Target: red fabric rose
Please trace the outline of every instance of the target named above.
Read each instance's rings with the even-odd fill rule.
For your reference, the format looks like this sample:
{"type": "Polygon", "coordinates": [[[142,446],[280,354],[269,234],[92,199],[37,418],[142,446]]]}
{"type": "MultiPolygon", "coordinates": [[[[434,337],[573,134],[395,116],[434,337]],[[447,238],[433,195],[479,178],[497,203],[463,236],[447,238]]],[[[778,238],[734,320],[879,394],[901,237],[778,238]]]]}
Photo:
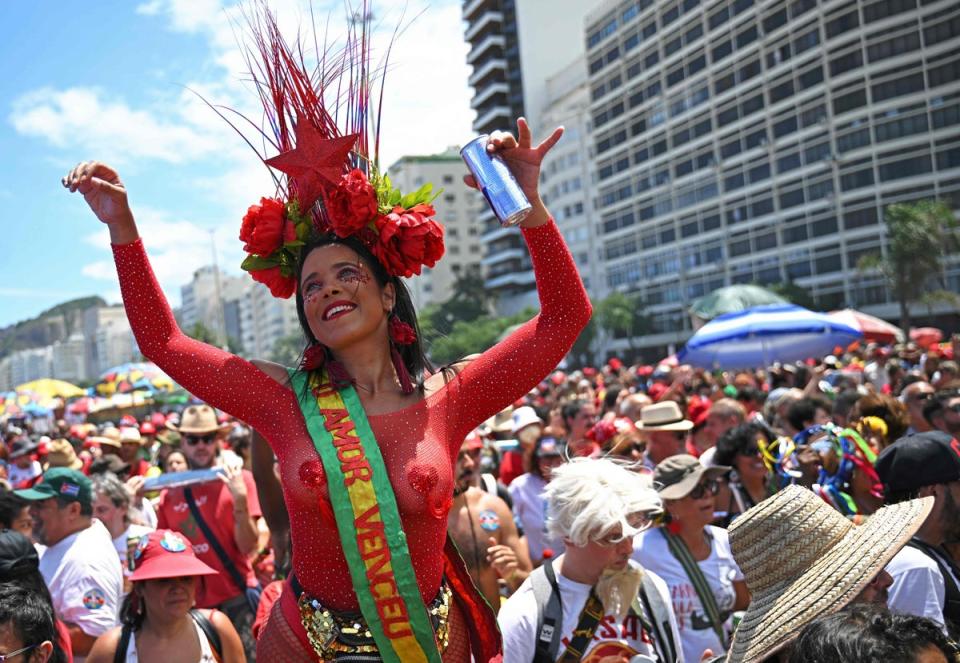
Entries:
{"type": "Polygon", "coordinates": [[[377,243],[372,247],[372,251],[388,272],[393,275],[407,277],[420,273],[423,266],[433,267],[444,253],[444,229],[432,218],[435,213],[434,208],[427,204],[419,204],[408,210],[396,206],[392,212],[377,218],[376,225],[379,237],[377,243]]]}
{"type": "Polygon", "coordinates": [[[358,169],[353,169],[348,174],[344,175],[336,188],[327,197],[325,203],[331,226],[335,234],[341,237],[353,236],[376,217],[378,212],[378,204],[374,187],[370,184],[362,171],[358,169]]]}
{"type": "Polygon", "coordinates": [[[296,286],[296,280],[293,276],[287,277],[283,276],[279,266],[264,269],[249,271],[254,280],[264,284],[270,289],[271,294],[275,297],[287,299],[295,292],[296,286]]]}
{"type": "Polygon", "coordinates": [[[396,345],[409,345],[415,342],[417,338],[414,328],[410,325],[404,322],[397,316],[394,315],[390,317],[388,325],[390,338],[396,345]]]}
{"type": "Polygon", "coordinates": [[[240,232],[239,239],[244,242],[244,250],[248,253],[266,257],[282,246],[284,241],[291,241],[295,236],[295,231],[291,240],[288,228],[292,229],[294,225],[286,219],[286,208],[282,202],[271,198],[261,198],[260,204],[250,206],[243,220],[240,232]]]}

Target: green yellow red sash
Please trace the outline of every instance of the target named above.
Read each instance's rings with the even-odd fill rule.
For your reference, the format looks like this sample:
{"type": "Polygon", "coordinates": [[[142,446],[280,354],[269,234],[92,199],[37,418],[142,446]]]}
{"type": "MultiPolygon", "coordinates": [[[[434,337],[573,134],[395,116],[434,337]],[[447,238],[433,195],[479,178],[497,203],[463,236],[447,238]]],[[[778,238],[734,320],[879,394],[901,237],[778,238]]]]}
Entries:
{"type": "Polygon", "coordinates": [[[362,614],[377,644],[381,658],[387,663],[441,663],[432,624],[420,594],[394,494],[379,448],[354,387],[335,389],[322,372],[290,371],[291,381],[309,432],[325,470],[330,497],[342,545],[362,614]]]}

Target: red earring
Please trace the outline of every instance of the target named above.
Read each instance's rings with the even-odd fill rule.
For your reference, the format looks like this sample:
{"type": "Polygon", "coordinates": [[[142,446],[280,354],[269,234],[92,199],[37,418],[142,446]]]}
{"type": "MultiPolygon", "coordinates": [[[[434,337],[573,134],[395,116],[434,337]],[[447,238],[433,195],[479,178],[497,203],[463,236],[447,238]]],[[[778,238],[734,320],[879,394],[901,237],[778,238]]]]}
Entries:
{"type": "Polygon", "coordinates": [[[391,313],[388,324],[389,330],[389,335],[394,344],[399,345],[409,345],[414,343],[417,339],[416,332],[412,326],[402,321],[395,313],[391,313]]]}
{"type": "Polygon", "coordinates": [[[300,370],[311,371],[318,370],[323,367],[326,360],[326,349],[321,343],[312,343],[304,352],[300,365],[300,370]]]}

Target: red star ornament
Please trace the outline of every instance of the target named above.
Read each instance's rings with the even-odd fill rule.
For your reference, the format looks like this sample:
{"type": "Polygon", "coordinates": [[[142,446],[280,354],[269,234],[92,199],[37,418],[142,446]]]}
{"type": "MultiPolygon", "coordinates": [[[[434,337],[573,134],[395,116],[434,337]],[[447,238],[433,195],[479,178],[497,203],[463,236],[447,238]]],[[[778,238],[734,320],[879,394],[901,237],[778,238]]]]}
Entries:
{"type": "Polygon", "coordinates": [[[288,175],[296,184],[297,198],[302,210],[308,210],[321,195],[325,187],[337,185],[341,178],[346,160],[358,137],[358,133],[330,139],[325,139],[307,118],[300,116],[295,127],[296,142],[295,148],[265,161],[268,165],[288,175]]]}

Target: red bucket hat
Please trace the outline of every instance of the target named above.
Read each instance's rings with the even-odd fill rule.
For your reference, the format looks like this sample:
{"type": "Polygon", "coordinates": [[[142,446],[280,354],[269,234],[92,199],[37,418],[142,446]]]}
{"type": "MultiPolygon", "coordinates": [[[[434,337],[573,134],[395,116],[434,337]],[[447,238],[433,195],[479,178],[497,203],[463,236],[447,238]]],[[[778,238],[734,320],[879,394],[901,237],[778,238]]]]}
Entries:
{"type": "Polygon", "coordinates": [[[132,582],[188,576],[217,575],[216,571],[196,557],[191,543],[178,533],[162,529],[152,532],[141,540],[134,554],[135,570],[129,578],[132,582]]]}

